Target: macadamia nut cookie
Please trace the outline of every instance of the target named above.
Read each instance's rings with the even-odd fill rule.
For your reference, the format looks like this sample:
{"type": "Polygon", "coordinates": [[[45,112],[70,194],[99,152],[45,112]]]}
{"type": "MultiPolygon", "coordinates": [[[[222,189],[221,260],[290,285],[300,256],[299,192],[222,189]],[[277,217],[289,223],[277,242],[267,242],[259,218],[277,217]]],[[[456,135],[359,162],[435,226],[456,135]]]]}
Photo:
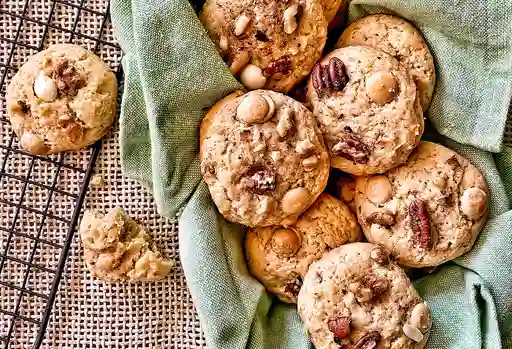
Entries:
{"type": "Polygon", "coordinates": [[[323,258],[311,264],[298,297],[298,307],[299,313],[316,349],[367,349],[371,348],[386,349],[420,349],[424,347],[429,337],[431,322],[429,311],[403,270],[397,265],[389,260],[383,249],[370,243],[350,243],[337,248],[325,254],[323,258]]]}
{"type": "Polygon", "coordinates": [[[420,101],[423,111],[427,109],[430,103],[434,90],[436,78],[434,60],[424,39],[419,31],[410,23],[402,18],[386,14],[377,14],[368,16],[355,21],[344,31],[337,44],[338,47],[342,47],[356,45],[361,45],[370,46],[381,50],[396,58],[405,68],[411,75],[417,85],[420,101]]]}
{"type": "Polygon", "coordinates": [[[466,159],[453,151],[435,143],[421,142],[417,149],[413,152],[406,164],[382,175],[359,177],[356,182],[356,202],[359,220],[367,239],[388,249],[400,264],[413,267],[435,266],[457,257],[470,250],[484,225],[488,211],[489,193],[488,187],[482,173],[466,159]]]}
{"type": "Polygon", "coordinates": [[[287,92],[298,82],[309,74],[315,62],[320,58],[327,37],[327,21],[324,15],[323,5],[320,0],[292,0],[288,1],[272,0],[207,0],[200,14],[200,19],[218,48],[221,55],[227,59],[231,72],[236,75],[240,73],[239,80],[248,89],[264,88],[282,92],[287,92]]]}
{"type": "Polygon", "coordinates": [[[312,113],[300,103],[283,94],[265,90],[257,90],[245,94],[237,92],[221,100],[207,113],[201,125],[200,136],[200,147],[201,169],[204,179],[221,214],[228,220],[250,226],[288,225],[293,223],[316,199],[326,186],[329,173],[329,158],[322,137],[312,113]]]}
{"type": "Polygon", "coordinates": [[[152,281],[162,279],[168,275],[172,266],[172,262],[162,256],[153,242],[147,230],[130,218],[117,207],[110,211],[106,216],[97,212],[85,211],[80,226],[80,232],[82,243],[84,247],[84,259],[93,276],[108,282],[129,281],[152,281]]]}
{"type": "Polygon", "coordinates": [[[424,128],[424,121],[416,92],[416,87],[410,76],[397,60],[382,51],[362,46],[353,46],[334,50],[316,65],[308,83],[308,98],[331,155],[331,165],[345,172],[356,175],[382,173],[405,162],[410,153],[418,143],[424,128]]]}
{"type": "Polygon", "coordinates": [[[102,138],[114,121],[116,104],[117,85],[115,76],[96,55],[79,46],[67,44],[57,44],[33,56],[24,64],[13,78],[8,88],[6,97],[8,114],[14,131],[20,138],[21,146],[30,153],[42,155],[83,148],[102,138]]]}
{"type": "Polygon", "coordinates": [[[327,194],[322,193],[311,207],[292,225],[287,227],[277,226],[257,228],[249,230],[246,237],[245,250],[249,268],[253,276],[260,280],[269,292],[276,294],[283,302],[295,303],[303,278],[312,262],[322,257],[323,253],[348,242],[360,241],[362,237],[359,225],[355,217],[342,202],[327,194]]]}
{"type": "Polygon", "coordinates": [[[347,205],[354,214],[358,211],[356,210],[355,197],[355,181],[354,177],[348,174],[344,173],[336,173],[334,178],[335,182],[334,186],[335,188],[335,196],[347,205]]]}

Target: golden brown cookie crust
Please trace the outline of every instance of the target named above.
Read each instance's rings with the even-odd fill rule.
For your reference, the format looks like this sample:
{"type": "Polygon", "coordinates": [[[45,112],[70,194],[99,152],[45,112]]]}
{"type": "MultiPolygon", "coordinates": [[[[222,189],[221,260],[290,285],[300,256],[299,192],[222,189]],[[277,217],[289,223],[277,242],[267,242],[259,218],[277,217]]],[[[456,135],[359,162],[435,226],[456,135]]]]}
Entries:
{"type": "Polygon", "coordinates": [[[362,233],[355,217],[346,205],[339,200],[323,192],[311,207],[298,219],[296,223],[286,228],[280,226],[264,227],[249,230],[246,237],[245,250],[249,268],[253,276],[260,280],[269,292],[276,294],[283,302],[296,303],[296,298],[302,282],[310,264],[321,257],[323,253],[346,243],[360,241],[362,237],[362,233]]]}
{"type": "MultiPolygon", "coordinates": [[[[398,61],[382,51],[363,46],[352,46],[335,50],[328,55],[315,67],[308,83],[308,98],[331,155],[331,166],[355,175],[382,173],[405,162],[407,158],[419,141],[424,129],[424,121],[414,82],[408,73],[398,61]],[[339,87],[337,89],[326,87],[325,76],[318,75],[322,71],[326,74],[332,74],[333,62],[341,62],[344,68],[335,80],[339,87]]],[[[327,83],[332,84],[333,77],[327,83]]]]}
{"type": "Polygon", "coordinates": [[[364,17],[351,23],[348,28],[344,31],[337,44],[338,47],[342,47],[354,45],[365,45],[377,48],[389,54],[399,60],[401,63],[411,75],[417,86],[421,105],[424,112],[427,109],[430,103],[434,90],[436,78],[434,60],[424,39],[419,31],[409,22],[402,18],[396,16],[385,14],[377,14],[364,17]]]}
{"type": "Polygon", "coordinates": [[[383,175],[362,177],[356,180],[356,201],[359,221],[367,238],[371,242],[382,245],[391,252],[395,259],[401,264],[413,267],[422,267],[435,266],[455,258],[470,250],[486,221],[489,198],[488,186],[481,172],[465,158],[453,151],[438,144],[427,142],[421,142],[406,164],[383,175]]]}
{"type": "Polygon", "coordinates": [[[115,76],[97,56],[79,46],[67,44],[57,44],[33,56],[24,64],[13,78],[7,90],[7,109],[13,129],[20,138],[21,146],[30,153],[42,155],[83,148],[103,137],[115,119],[117,85],[115,76]]]}
{"type": "Polygon", "coordinates": [[[230,69],[235,75],[241,72],[250,63],[252,76],[258,75],[255,85],[246,83],[246,88],[253,89],[262,88],[283,92],[287,92],[297,83],[308,75],[316,61],[320,58],[327,37],[327,25],[322,6],[319,0],[293,0],[289,1],[269,0],[207,0],[200,14],[200,19],[223,56],[227,58],[230,69]]]}

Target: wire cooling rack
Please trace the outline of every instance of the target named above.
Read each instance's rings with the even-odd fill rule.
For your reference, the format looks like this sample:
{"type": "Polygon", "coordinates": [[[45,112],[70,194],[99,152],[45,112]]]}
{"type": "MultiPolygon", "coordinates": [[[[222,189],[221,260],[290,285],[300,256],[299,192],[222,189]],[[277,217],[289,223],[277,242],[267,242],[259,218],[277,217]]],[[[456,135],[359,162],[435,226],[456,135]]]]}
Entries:
{"type": "Polygon", "coordinates": [[[15,135],[11,130],[6,111],[5,93],[11,78],[28,57],[54,43],[66,42],[79,44],[100,55],[106,51],[113,60],[107,61],[117,73],[120,82],[122,74],[119,64],[121,52],[117,44],[104,38],[105,27],[109,21],[109,3],[103,8],[90,8],[86,0],[64,1],[33,0],[15,1],[0,0],[0,7],[0,159],[0,242],[0,348],[39,348],[44,336],[65,264],[94,165],[101,147],[100,141],[90,148],[72,156],[62,154],[45,157],[30,155],[22,150],[15,135]],[[83,30],[84,18],[95,17],[100,24],[93,36],[83,30]]]}

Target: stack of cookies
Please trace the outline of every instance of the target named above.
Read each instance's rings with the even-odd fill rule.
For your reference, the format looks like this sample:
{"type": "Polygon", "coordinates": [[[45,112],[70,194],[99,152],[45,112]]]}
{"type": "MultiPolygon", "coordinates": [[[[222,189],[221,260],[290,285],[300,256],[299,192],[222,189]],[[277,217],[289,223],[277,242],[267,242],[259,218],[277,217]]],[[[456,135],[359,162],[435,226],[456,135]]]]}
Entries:
{"type": "Polygon", "coordinates": [[[381,14],[364,17],[349,25],[339,39],[335,49],[322,58],[329,23],[341,2],[316,0],[208,0],[199,16],[233,73],[250,92],[237,91],[219,102],[206,114],[200,129],[201,172],[220,213],[228,220],[248,226],[245,249],[249,270],[272,293],[284,302],[297,303],[300,316],[316,348],[374,349],[424,348],[432,323],[427,305],[417,293],[403,268],[435,267],[470,250],[485,222],[488,209],[489,191],[482,173],[465,158],[440,145],[420,140],[424,130],[424,114],[431,100],[435,83],[434,60],[420,32],[408,22],[396,16],[381,14]],[[286,95],[307,76],[307,101],[303,104],[286,95]]]}

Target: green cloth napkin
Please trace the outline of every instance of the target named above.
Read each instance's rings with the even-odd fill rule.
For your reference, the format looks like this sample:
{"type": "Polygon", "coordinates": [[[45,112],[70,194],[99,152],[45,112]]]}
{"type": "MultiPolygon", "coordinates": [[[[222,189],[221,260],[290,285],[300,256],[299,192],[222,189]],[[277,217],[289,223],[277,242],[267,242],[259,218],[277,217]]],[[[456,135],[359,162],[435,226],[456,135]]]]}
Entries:
{"type": "MultiPolygon", "coordinates": [[[[201,178],[198,160],[198,126],[205,110],[223,96],[240,86],[230,74],[186,0],[112,0],[112,19],[124,52],[125,87],[121,109],[121,155],[124,174],[141,182],[153,192],[161,215],[172,217],[184,206],[179,222],[181,259],[186,278],[210,349],[309,348],[309,343],[294,307],[277,301],[247,272],[242,249],[243,229],[238,225],[225,221],[218,213],[201,178]]],[[[414,22],[425,35],[437,62],[438,85],[429,113],[430,119],[440,133],[466,145],[462,145],[447,138],[428,135],[465,155],[484,172],[491,188],[491,215],[473,250],[464,256],[444,266],[436,273],[417,281],[415,285],[430,305],[434,324],[427,348],[445,349],[512,348],[512,275],[509,271],[512,267],[512,149],[500,147],[512,86],[512,2],[508,0],[460,0],[456,1],[436,0],[353,0],[350,10],[351,18],[383,9],[394,11],[414,22]]]]}

